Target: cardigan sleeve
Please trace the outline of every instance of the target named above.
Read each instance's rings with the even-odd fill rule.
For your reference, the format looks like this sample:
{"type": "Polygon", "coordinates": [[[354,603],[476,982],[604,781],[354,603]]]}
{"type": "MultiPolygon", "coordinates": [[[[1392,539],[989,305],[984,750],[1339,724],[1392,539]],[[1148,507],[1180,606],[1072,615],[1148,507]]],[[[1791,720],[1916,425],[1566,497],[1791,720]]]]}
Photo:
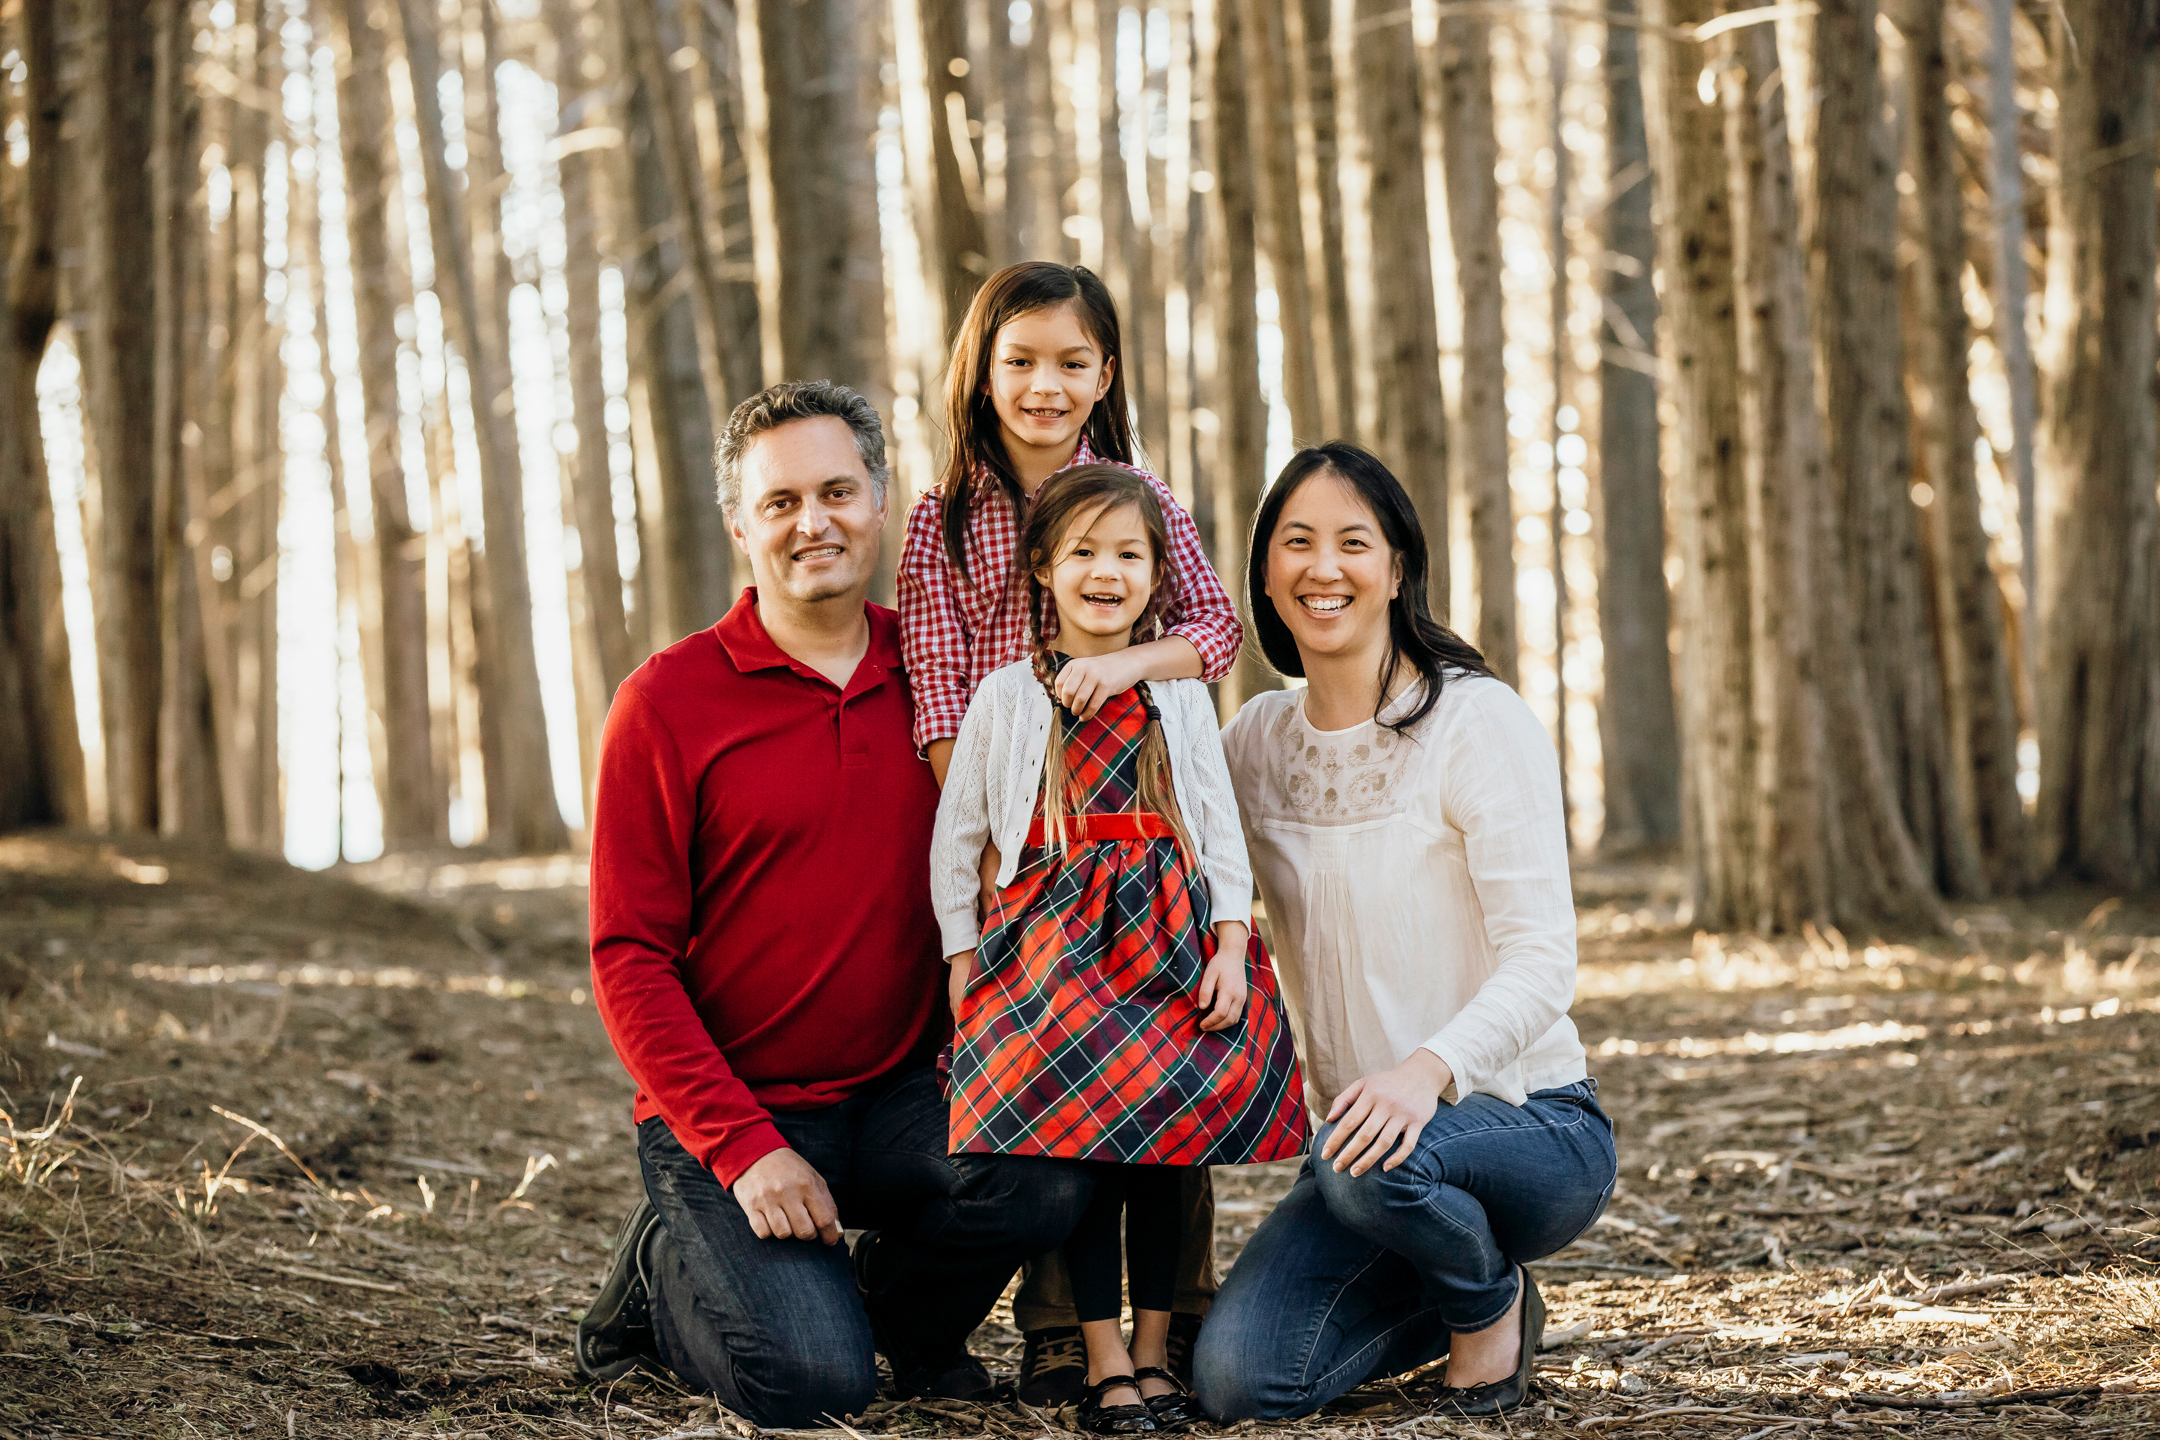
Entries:
{"type": "Polygon", "coordinates": [[[1253,880],[1235,792],[1212,702],[1205,685],[1195,681],[1177,682],[1186,735],[1186,753],[1177,758],[1198,815],[1186,817],[1202,857],[1202,866],[1209,884],[1211,921],[1251,924],[1253,880]]]}
{"type": "Polygon", "coordinates": [[[929,868],[933,906],[942,937],[942,952],[947,958],[975,948],[979,940],[979,863],[992,829],[990,769],[1002,760],[996,741],[1001,730],[999,704],[1004,688],[991,681],[978,688],[961,721],[933,827],[929,868]]]}
{"type": "Polygon", "coordinates": [[[1453,1072],[1453,1096],[1467,1095],[1510,1066],[1565,1014],[1573,998],[1577,970],[1576,932],[1557,759],[1544,727],[1520,696],[1499,682],[1457,681],[1477,688],[1443,741],[1442,817],[1463,833],[1467,867],[1498,965],[1468,1003],[1422,1047],[1437,1055],[1453,1072]]]}

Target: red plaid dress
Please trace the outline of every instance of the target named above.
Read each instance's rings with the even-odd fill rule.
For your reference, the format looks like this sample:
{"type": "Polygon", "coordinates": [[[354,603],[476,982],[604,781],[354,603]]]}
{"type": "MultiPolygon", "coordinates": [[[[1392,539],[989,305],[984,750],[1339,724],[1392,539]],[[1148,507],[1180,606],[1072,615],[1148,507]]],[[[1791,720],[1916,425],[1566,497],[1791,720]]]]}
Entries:
{"type": "MultiPolygon", "coordinates": [[[[1015,880],[999,892],[977,951],[977,968],[959,1013],[951,1077],[950,1150],[1185,1166],[1253,1163],[1301,1155],[1307,1139],[1302,1087],[1275,976],[1256,935],[1248,948],[1248,1001],[1241,1023],[1223,1031],[1202,1032],[1193,995],[1215,946],[1206,892],[1174,839],[1076,839],[1063,859],[1048,845],[1025,849],[1015,880]]],[[[1093,720],[1075,725],[1065,712],[1067,765],[1084,814],[1132,812],[1147,703],[1135,689],[1112,697],[1093,720]]]]}

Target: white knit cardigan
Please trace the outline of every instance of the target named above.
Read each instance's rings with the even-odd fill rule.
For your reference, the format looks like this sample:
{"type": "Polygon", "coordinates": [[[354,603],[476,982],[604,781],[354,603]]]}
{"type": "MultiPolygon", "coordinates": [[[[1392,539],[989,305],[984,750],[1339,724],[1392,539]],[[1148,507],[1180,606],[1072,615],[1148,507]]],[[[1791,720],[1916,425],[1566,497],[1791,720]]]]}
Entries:
{"type": "MultiPolygon", "coordinates": [[[[980,858],[987,841],[995,841],[1001,856],[998,885],[1012,883],[1040,792],[1052,720],[1052,702],[1025,658],[990,673],[976,690],[957,736],[937,814],[930,853],[932,897],[947,957],[974,949],[980,940],[977,910],[980,858]]],[[[1198,680],[1149,681],[1149,691],[1160,712],[1177,805],[1197,855],[1189,857],[1207,886],[1211,923],[1251,923],[1252,878],[1232,784],[1207,686],[1198,680]]]]}

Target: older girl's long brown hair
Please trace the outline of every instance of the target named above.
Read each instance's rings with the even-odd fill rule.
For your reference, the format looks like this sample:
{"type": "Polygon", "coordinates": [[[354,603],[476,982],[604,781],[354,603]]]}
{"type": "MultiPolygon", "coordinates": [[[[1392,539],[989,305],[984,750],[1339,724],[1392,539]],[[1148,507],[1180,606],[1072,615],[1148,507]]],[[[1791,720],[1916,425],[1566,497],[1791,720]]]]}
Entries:
{"type": "MultiPolygon", "coordinates": [[[[1062,855],[1070,849],[1065,819],[1084,799],[1071,780],[1065,760],[1066,713],[1055,697],[1050,637],[1045,632],[1045,617],[1057,613],[1044,577],[1066,552],[1076,527],[1083,529],[1104,514],[1130,506],[1138,511],[1152,551],[1152,594],[1132,632],[1133,644],[1157,638],[1168,603],[1168,539],[1165,519],[1154,489],[1140,473],[1117,465],[1089,464],[1068,468],[1053,475],[1037,490],[1023,530],[1019,556],[1025,576],[1030,654],[1035,675],[1052,697],[1052,723],[1044,771],[1042,806],[1046,842],[1062,855]]],[[[1144,681],[1136,688],[1149,713],[1138,758],[1134,812],[1159,814],[1169,822],[1189,863],[1197,856],[1177,804],[1162,724],[1144,681]]]]}
{"type": "Polygon", "coordinates": [[[964,579],[969,577],[966,549],[969,521],[976,507],[1002,493],[1018,516],[1026,512],[1027,499],[1007,454],[987,385],[997,333],[1012,319],[1070,302],[1084,331],[1112,368],[1109,386],[1092,411],[1083,432],[1097,459],[1132,465],[1135,451],[1126,400],[1119,320],[1114,300],[1102,280],[1086,268],[1045,261],[1028,261],[1009,266],[990,277],[976,293],[961,324],[947,372],[944,402],[946,427],[953,443],[939,479],[941,533],[949,561],[964,579]]]}

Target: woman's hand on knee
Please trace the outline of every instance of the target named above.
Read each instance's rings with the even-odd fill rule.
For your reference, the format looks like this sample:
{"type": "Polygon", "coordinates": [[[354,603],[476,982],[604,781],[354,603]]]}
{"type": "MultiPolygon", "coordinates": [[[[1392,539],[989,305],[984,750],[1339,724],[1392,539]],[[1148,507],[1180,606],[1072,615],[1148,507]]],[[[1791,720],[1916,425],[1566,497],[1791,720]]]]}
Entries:
{"type": "Polygon", "coordinates": [[[1436,1111],[1440,1096],[1453,1078],[1447,1064],[1421,1047],[1400,1065],[1356,1080],[1337,1097],[1326,1119],[1335,1127],[1322,1149],[1321,1158],[1332,1162],[1333,1171],[1362,1175],[1379,1163],[1385,1171],[1397,1168],[1414,1153],[1419,1136],[1436,1111]]]}

